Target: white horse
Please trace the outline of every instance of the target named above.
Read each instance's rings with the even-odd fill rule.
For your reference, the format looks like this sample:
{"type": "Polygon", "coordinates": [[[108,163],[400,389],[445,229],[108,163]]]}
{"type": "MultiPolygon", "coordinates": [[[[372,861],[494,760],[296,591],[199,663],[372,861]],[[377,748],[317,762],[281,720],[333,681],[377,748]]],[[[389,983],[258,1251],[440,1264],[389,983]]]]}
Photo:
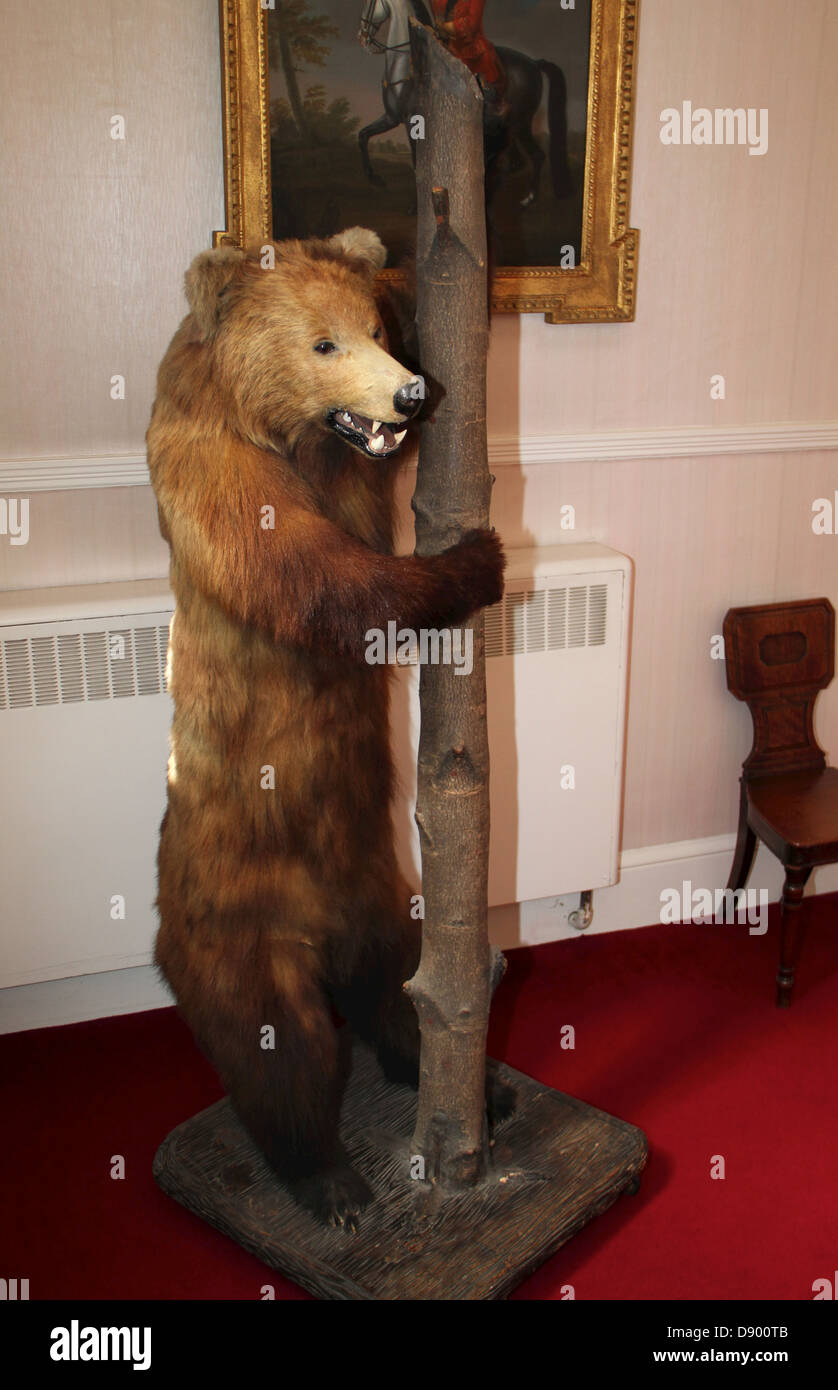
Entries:
{"type": "MultiPolygon", "coordinates": [[[[410,0],[367,0],[360,22],[359,41],[370,52],[385,55],[385,66],[382,81],[382,96],[384,114],[359,132],[358,139],[365,176],[373,184],[382,188],[385,182],[375,173],[370,162],[368,148],[371,138],[391,131],[408,123],[413,82],[410,47],[409,22],[412,17],[432,28],[432,19],[421,0],[415,4],[410,0]],[[386,43],[379,38],[379,32],[388,24],[386,43]]],[[[415,163],[415,147],[411,140],[410,147],[415,163]]]]}

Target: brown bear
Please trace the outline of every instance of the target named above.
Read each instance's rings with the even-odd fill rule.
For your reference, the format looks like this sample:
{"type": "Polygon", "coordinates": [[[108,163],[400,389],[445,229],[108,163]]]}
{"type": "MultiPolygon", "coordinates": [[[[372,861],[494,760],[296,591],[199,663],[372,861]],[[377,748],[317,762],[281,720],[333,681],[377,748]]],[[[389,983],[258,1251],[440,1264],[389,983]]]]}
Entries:
{"type": "Polygon", "coordinates": [[[417,1084],[418,1036],[415,1011],[401,988],[417,966],[420,928],[410,915],[411,891],[396,867],[390,811],[393,778],[389,743],[387,667],[367,664],[365,634],[392,621],[415,630],[454,624],[501,597],[504,558],[495,533],[475,530],[437,557],[393,556],[394,459],[423,394],[423,382],[389,355],[373,285],[386,253],[375,233],[355,227],[328,240],[274,243],[248,251],[225,247],[199,254],[185,276],[189,309],[160,366],[147,446],[162,533],[171,548],[171,583],[177,601],[169,648],[169,688],[174,704],[167,805],[159,844],[156,959],[199,1043],[216,1066],[238,1116],[278,1175],[319,1219],[352,1228],[371,1191],[350,1166],[337,1132],[344,1072],[341,1017],[376,1050],[388,1076],[417,1084]]]}

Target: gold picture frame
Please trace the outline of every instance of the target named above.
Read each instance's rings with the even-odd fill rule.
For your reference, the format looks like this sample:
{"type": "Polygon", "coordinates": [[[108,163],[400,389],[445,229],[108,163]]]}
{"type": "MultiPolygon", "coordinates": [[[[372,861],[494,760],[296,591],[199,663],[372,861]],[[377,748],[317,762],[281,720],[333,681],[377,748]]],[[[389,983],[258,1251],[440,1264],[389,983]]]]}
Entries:
{"type": "MultiPolygon", "coordinates": [[[[581,255],[575,267],[497,267],[492,282],[492,305],[495,312],[543,313],[548,323],[631,321],[634,317],[639,232],[629,226],[629,205],[635,56],[638,0],[591,0],[591,29],[581,255]]],[[[272,238],[267,8],[258,0],[219,0],[220,17],[226,228],[214,234],[213,244],[241,245],[272,238]]],[[[383,279],[401,279],[398,271],[382,271],[383,279]]]]}

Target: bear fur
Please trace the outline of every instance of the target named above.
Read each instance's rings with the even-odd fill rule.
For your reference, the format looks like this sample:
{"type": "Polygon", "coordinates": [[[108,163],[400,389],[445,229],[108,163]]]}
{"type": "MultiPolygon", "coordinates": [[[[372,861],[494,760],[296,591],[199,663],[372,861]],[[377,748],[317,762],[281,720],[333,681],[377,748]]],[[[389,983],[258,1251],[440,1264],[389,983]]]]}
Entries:
{"type": "Polygon", "coordinates": [[[169,688],[174,704],[167,805],[159,843],[156,960],[199,1044],[215,1064],[240,1120],[297,1199],[323,1220],[352,1227],[371,1192],[351,1168],[337,1134],[346,1053],[335,1011],[376,1048],[388,1076],[416,1084],[419,1040],[415,1012],[401,987],[418,963],[420,925],[410,917],[411,890],[397,870],[390,813],[393,784],[388,725],[388,671],[365,661],[365,633],[389,622],[414,629],[452,625],[501,597],[504,558],[495,533],[476,530],[436,557],[393,556],[393,457],[421,398],[420,381],[388,354],[373,283],[386,254],[375,233],[357,227],[325,241],[271,243],[274,265],[264,249],[221,248],[199,254],[185,276],[189,310],[163,360],[146,444],[162,532],[171,549],[171,584],[177,601],[169,648],[169,688]],[[263,1047],[267,1025],[274,1030],[274,1047],[263,1047]]]}

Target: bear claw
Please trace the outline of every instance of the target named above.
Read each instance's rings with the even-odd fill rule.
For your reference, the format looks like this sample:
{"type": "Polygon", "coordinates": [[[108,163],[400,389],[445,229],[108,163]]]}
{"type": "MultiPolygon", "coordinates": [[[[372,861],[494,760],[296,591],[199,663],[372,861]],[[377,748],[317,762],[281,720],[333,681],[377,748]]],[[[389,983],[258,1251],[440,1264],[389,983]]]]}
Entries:
{"type": "Polygon", "coordinates": [[[299,1204],[307,1209],[322,1223],[334,1229],[357,1233],[359,1214],[372,1199],[374,1194],[364,1179],[349,1166],[340,1166],[320,1172],[288,1184],[290,1190],[299,1204]]]}

